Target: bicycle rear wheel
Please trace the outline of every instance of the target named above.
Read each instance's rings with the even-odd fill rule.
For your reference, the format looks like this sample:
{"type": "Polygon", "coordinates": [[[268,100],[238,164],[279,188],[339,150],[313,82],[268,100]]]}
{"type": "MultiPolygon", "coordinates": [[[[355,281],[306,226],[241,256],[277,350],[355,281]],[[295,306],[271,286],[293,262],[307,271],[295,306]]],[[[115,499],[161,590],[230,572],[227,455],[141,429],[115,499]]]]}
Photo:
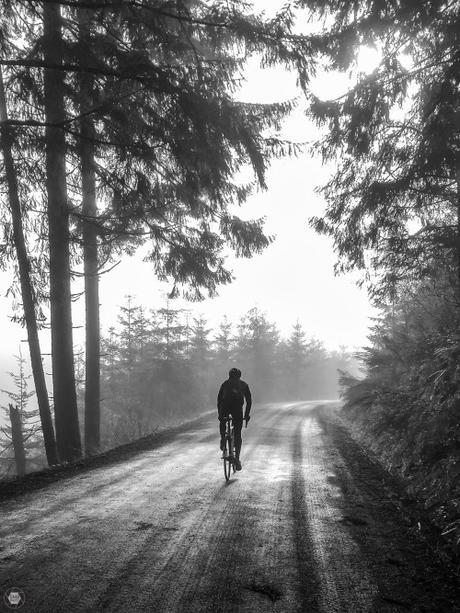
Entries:
{"type": "Polygon", "coordinates": [[[233,463],[232,460],[233,454],[231,448],[231,441],[230,437],[226,436],[225,440],[224,455],[224,473],[226,481],[229,481],[233,463]]]}

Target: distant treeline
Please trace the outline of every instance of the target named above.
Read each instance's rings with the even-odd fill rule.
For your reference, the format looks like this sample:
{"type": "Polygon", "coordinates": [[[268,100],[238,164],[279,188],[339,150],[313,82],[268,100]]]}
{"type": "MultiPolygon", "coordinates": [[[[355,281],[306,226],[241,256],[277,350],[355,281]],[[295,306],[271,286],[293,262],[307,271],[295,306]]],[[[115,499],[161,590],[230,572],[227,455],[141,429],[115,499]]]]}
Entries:
{"type": "MultiPolygon", "coordinates": [[[[120,307],[117,325],[109,329],[102,341],[101,370],[101,449],[107,449],[151,433],[159,426],[172,423],[216,407],[217,390],[232,366],[239,366],[252,391],[255,413],[260,402],[329,398],[338,397],[338,370],[356,371],[356,361],[346,350],[327,351],[320,340],[308,336],[299,322],[295,323],[289,336],[283,339],[275,326],[259,308],[252,308],[235,324],[225,317],[216,330],[212,330],[203,316],[191,317],[187,311],[168,307],[147,312],[128,297],[126,304],[120,307]]],[[[25,456],[25,470],[29,471],[46,466],[41,430],[37,420],[37,411],[29,409],[29,401],[33,395],[29,390],[24,358],[17,356],[17,373],[11,373],[12,380],[8,397],[19,412],[25,456]]],[[[0,474],[13,474],[22,469],[16,460],[9,406],[5,406],[3,412],[7,423],[0,436],[0,474]]],[[[84,358],[77,364],[79,411],[84,411],[84,358]]]]}
{"type": "Polygon", "coordinates": [[[159,424],[166,423],[214,408],[219,385],[227,377],[229,368],[236,365],[242,370],[243,378],[249,383],[256,405],[265,401],[328,398],[338,397],[337,369],[349,369],[352,363],[351,355],[344,351],[328,352],[319,340],[307,336],[300,323],[295,323],[288,338],[281,338],[275,324],[267,319],[266,314],[256,308],[250,310],[234,325],[226,316],[216,330],[211,330],[203,316],[191,318],[187,312],[169,307],[148,312],[128,299],[127,304],[120,308],[117,326],[110,329],[102,344],[101,376],[102,388],[102,414],[101,427],[102,447],[108,447],[128,441],[152,431],[159,424]]]}

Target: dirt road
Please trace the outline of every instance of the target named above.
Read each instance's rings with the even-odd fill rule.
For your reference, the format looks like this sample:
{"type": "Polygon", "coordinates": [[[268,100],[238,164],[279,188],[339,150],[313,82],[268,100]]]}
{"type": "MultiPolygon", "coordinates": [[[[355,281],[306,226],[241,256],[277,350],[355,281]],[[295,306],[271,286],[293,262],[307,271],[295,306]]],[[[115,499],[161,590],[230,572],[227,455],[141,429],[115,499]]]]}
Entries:
{"type": "MultiPolygon", "coordinates": [[[[423,545],[415,540],[388,498],[372,466],[359,461],[317,419],[316,403],[296,403],[255,407],[253,419],[243,434],[242,470],[226,485],[218,448],[217,421],[211,418],[201,427],[194,426],[156,449],[145,451],[123,463],[97,468],[3,502],[1,514],[0,583],[2,591],[13,586],[21,588],[25,596],[24,613],[125,612],[179,613],[186,612],[284,612],[459,611],[450,592],[436,574],[438,568],[423,545]]],[[[1,611],[9,610],[3,601],[1,611]]]]}

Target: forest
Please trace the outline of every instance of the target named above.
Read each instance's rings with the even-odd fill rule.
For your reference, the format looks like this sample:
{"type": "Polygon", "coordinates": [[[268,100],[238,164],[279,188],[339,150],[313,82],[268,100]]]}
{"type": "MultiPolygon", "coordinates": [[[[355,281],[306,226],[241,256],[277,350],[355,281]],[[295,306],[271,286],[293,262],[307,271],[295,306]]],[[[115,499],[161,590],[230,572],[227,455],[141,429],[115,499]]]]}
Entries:
{"type": "MultiPolygon", "coordinates": [[[[243,372],[243,378],[249,383],[257,414],[266,402],[310,400],[338,397],[337,371],[358,372],[356,360],[347,350],[328,351],[318,339],[307,336],[300,323],[296,321],[288,338],[282,338],[274,323],[256,306],[234,324],[226,316],[215,331],[211,329],[203,316],[193,317],[186,311],[169,306],[152,312],[146,312],[128,296],[124,305],[120,307],[117,325],[110,328],[101,343],[101,451],[136,440],[166,426],[216,409],[217,392],[232,365],[237,364],[243,372]]],[[[0,476],[42,469],[46,464],[37,410],[30,406],[33,392],[29,391],[29,378],[25,371],[25,360],[19,355],[17,372],[11,372],[10,399],[21,415],[24,452],[19,459],[15,457],[10,426],[6,426],[0,438],[0,476]]],[[[79,417],[84,418],[84,359],[76,360],[76,382],[79,417]]],[[[4,406],[5,418],[10,422],[10,408],[4,406]]]]}
{"type": "MultiPolygon", "coordinates": [[[[325,213],[309,220],[314,229],[332,239],[337,256],[337,274],[357,269],[380,315],[360,356],[364,375],[341,372],[344,415],[361,439],[424,501],[446,533],[460,540],[460,334],[460,6],[450,1],[315,0],[288,2],[271,18],[243,2],[63,0],[1,0],[0,74],[2,262],[15,266],[18,281],[10,291],[19,296],[24,311],[17,317],[27,330],[42,435],[48,465],[72,461],[120,439],[117,420],[142,433],[142,394],[128,405],[112,403],[110,412],[101,414],[101,399],[106,407],[119,377],[143,377],[135,366],[140,352],[150,352],[156,409],[166,415],[170,409],[162,391],[173,362],[181,382],[173,388],[180,396],[188,378],[220,373],[219,341],[226,333],[225,322],[215,334],[212,349],[205,349],[206,322],[192,322],[184,338],[184,320],[160,310],[145,320],[134,311],[129,334],[124,322],[107,338],[100,339],[98,277],[119,253],[131,253],[146,244],[156,277],[173,281],[172,298],[180,293],[199,300],[212,295],[232,278],[224,257],[225,248],[244,258],[263,251],[270,243],[261,219],[245,220],[229,212],[235,202],[243,208],[255,186],[266,189],[266,170],[273,158],[295,155],[300,145],[279,139],[277,130],[294,106],[294,101],[260,105],[237,102],[234,96],[246,58],[257,55],[262,66],[278,66],[295,73],[308,118],[320,127],[322,135],[310,151],[334,168],[331,179],[318,189],[325,202],[325,213]],[[83,274],[86,309],[85,362],[76,374],[72,329],[72,277],[83,274]],[[349,89],[336,100],[322,100],[313,94],[308,83],[319,70],[349,74],[349,89]],[[49,324],[52,336],[52,395],[46,388],[38,332],[49,324]],[[361,48],[374,48],[380,59],[370,73],[359,72],[357,60],[361,48]],[[243,185],[235,178],[244,166],[252,169],[254,181],[243,185]],[[197,368],[210,350],[213,368],[197,368]]],[[[240,357],[253,316],[265,330],[268,354],[279,360],[274,379],[258,360],[241,364],[263,393],[294,358],[293,338],[277,342],[275,326],[254,312],[239,325],[229,349],[240,357]]],[[[211,394],[208,382],[195,386],[197,407],[200,393],[211,394]]],[[[151,393],[147,382],[138,394],[151,393]]]]}

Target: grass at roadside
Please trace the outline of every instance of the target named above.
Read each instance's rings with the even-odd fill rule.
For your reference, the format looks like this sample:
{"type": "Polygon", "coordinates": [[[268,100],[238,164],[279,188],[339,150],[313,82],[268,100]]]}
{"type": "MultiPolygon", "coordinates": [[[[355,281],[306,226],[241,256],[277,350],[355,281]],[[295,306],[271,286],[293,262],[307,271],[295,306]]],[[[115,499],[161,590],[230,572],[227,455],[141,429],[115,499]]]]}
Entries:
{"type": "Polygon", "coordinates": [[[395,469],[391,470],[386,461],[386,456],[379,454],[379,447],[369,434],[360,429],[360,425],[349,416],[346,411],[341,408],[340,404],[322,406],[317,413],[318,419],[325,431],[332,436],[340,449],[345,453],[351,455],[350,459],[351,463],[363,461],[374,466],[376,474],[378,474],[387,497],[391,499],[392,503],[404,517],[409,529],[420,538],[424,540],[428,548],[449,567],[454,574],[458,576],[460,572],[460,553],[455,541],[449,534],[443,534],[445,527],[437,521],[438,516],[431,508],[427,508],[423,497],[417,495],[417,489],[413,487],[415,482],[406,480],[402,474],[395,469]]]}

